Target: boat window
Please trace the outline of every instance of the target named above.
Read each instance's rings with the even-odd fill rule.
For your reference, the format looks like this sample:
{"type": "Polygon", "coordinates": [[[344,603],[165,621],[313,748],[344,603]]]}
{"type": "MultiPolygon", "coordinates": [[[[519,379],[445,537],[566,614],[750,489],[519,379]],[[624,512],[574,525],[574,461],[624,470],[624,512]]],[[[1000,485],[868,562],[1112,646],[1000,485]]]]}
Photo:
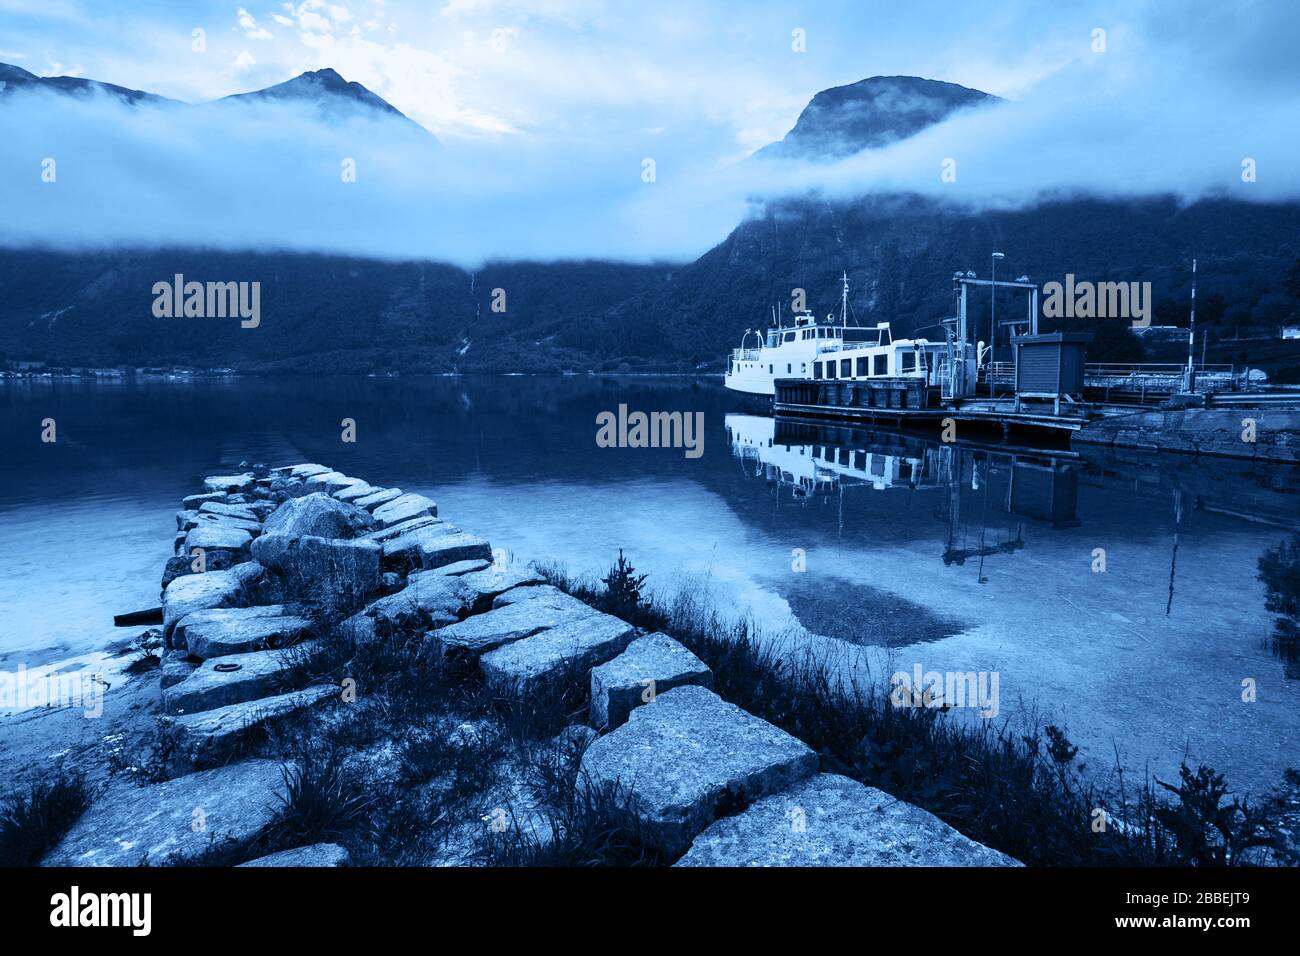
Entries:
{"type": "Polygon", "coordinates": [[[866,377],[869,375],[869,359],[865,357],[857,358],[857,376],[866,377]]]}
{"type": "Polygon", "coordinates": [[[769,364],[769,374],[773,374],[774,370],[774,366],[771,364],[769,364]]]}
{"type": "Polygon", "coordinates": [[[835,367],[835,363],[833,360],[829,360],[824,363],[826,367],[826,378],[836,378],[835,367]]]}
{"type": "Polygon", "coordinates": [[[906,352],[902,354],[902,371],[906,372],[915,370],[916,366],[916,354],[913,352],[906,352]]]}
{"type": "Polygon", "coordinates": [[[846,378],[852,375],[851,367],[852,363],[850,359],[843,359],[840,363],[840,376],[846,378]]]}
{"type": "Polygon", "coordinates": [[[792,364],[787,363],[787,375],[792,374],[792,364]]]}
{"type": "Polygon", "coordinates": [[[794,341],[796,336],[794,331],[785,333],[783,340],[785,342],[789,342],[794,341]]]}
{"type": "Polygon", "coordinates": [[[874,356],[873,366],[873,375],[888,375],[888,354],[874,356]]]}
{"type": "Polygon", "coordinates": [[[814,379],[821,379],[823,376],[822,363],[816,361],[813,365],[813,375],[814,379]]]}

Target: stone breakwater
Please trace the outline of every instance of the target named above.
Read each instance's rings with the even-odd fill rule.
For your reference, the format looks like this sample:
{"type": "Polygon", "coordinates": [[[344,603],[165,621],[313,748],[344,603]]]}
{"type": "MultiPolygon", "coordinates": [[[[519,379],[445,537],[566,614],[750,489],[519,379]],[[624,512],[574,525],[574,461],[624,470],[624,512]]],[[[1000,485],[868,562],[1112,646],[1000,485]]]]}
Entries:
{"type": "MultiPolygon", "coordinates": [[[[848,778],[819,771],[819,756],[801,741],[718,696],[709,667],[667,633],[646,634],[546,583],[531,567],[511,566],[481,537],[447,522],[428,497],[368,483],[316,463],[208,477],[203,492],[184,498],[162,592],[164,658],[160,670],[161,704],[171,739],[169,780],[143,785],[114,780],[46,858],[46,865],[124,865],[201,862],[214,844],[250,845],[271,826],[287,776],[278,761],[241,756],[240,743],[261,726],[303,711],[355,706],[348,683],[318,682],[312,662],[343,640],[348,648],[414,636],[465,667],[458,670],[500,699],[552,692],[560,681],[589,695],[588,719],[563,733],[584,743],[575,786],[613,788],[628,794],[628,806],[664,855],[682,865],[1016,865],[1014,860],[966,838],[931,814],[848,778]]],[[[249,863],[272,866],[345,865],[348,851],[331,843],[284,849],[249,863]]]]}
{"type": "Polygon", "coordinates": [[[1300,465],[1300,412],[1294,409],[1241,407],[1228,409],[1181,409],[1146,411],[1106,418],[1088,425],[1071,435],[1072,444],[1092,445],[1253,460],[1264,463],[1300,465]]]}

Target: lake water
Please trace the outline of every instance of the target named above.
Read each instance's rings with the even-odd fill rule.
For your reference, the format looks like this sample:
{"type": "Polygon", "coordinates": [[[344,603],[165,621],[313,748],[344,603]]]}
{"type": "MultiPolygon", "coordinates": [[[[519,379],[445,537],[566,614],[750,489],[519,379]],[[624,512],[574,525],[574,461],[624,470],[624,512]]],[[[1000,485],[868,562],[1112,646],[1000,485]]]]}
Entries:
{"type": "Polygon", "coordinates": [[[446,518],[508,549],[515,560],[557,560],[576,572],[599,576],[622,548],[662,595],[684,586],[702,589],[735,614],[750,614],[770,633],[799,628],[872,649],[886,669],[998,673],[1000,719],[1062,723],[1095,772],[1123,765],[1170,779],[1183,755],[1227,773],[1230,784],[1253,792],[1277,784],[1285,767],[1299,765],[1300,672],[1277,645],[1257,567],[1260,556],[1293,536],[1300,514],[1295,471],[1145,457],[1087,459],[1068,452],[1029,454],[863,431],[783,423],[742,408],[712,379],[506,378],[229,380],[95,385],[10,382],[0,387],[0,668],[35,667],[93,651],[134,632],[111,628],[112,614],[155,604],[181,497],[197,492],[202,476],[231,470],[242,461],[321,462],[362,478],[431,495],[446,518]],[[600,448],[595,442],[596,416],[623,404],[634,410],[704,412],[704,454],[692,459],[681,449],[600,448]],[[42,419],[56,420],[57,442],[41,443],[42,419]],[[356,421],[356,443],[341,442],[343,418],[356,421]],[[1254,683],[1255,701],[1243,702],[1243,681],[1254,683]]]}

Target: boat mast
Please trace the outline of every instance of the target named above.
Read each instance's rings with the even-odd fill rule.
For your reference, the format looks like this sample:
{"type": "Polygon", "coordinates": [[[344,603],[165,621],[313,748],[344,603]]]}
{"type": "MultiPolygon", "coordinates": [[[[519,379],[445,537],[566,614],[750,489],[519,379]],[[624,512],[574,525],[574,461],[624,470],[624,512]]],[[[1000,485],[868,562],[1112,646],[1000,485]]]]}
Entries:
{"type": "Polygon", "coordinates": [[[1185,378],[1185,391],[1192,392],[1195,386],[1194,350],[1196,334],[1196,288],[1197,260],[1193,257],[1191,289],[1191,303],[1188,348],[1188,357],[1185,378]]]}
{"type": "Polygon", "coordinates": [[[842,292],[841,315],[841,323],[842,327],[847,327],[847,300],[849,287],[846,272],[842,272],[842,292]]]}

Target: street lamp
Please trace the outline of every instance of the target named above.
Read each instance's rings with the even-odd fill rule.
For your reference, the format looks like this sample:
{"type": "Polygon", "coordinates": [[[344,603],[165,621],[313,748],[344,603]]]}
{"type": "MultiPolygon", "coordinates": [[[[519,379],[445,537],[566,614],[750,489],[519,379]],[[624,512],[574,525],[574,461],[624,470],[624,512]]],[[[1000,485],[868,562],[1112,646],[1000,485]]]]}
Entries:
{"type": "Polygon", "coordinates": [[[995,319],[996,299],[996,261],[1006,258],[1002,252],[993,252],[991,275],[992,279],[991,294],[991,306],[990,329],[989,348],[990,382],[991,382],[992,363],[994,355],[994,338],[996,331],[995,319]]]}

